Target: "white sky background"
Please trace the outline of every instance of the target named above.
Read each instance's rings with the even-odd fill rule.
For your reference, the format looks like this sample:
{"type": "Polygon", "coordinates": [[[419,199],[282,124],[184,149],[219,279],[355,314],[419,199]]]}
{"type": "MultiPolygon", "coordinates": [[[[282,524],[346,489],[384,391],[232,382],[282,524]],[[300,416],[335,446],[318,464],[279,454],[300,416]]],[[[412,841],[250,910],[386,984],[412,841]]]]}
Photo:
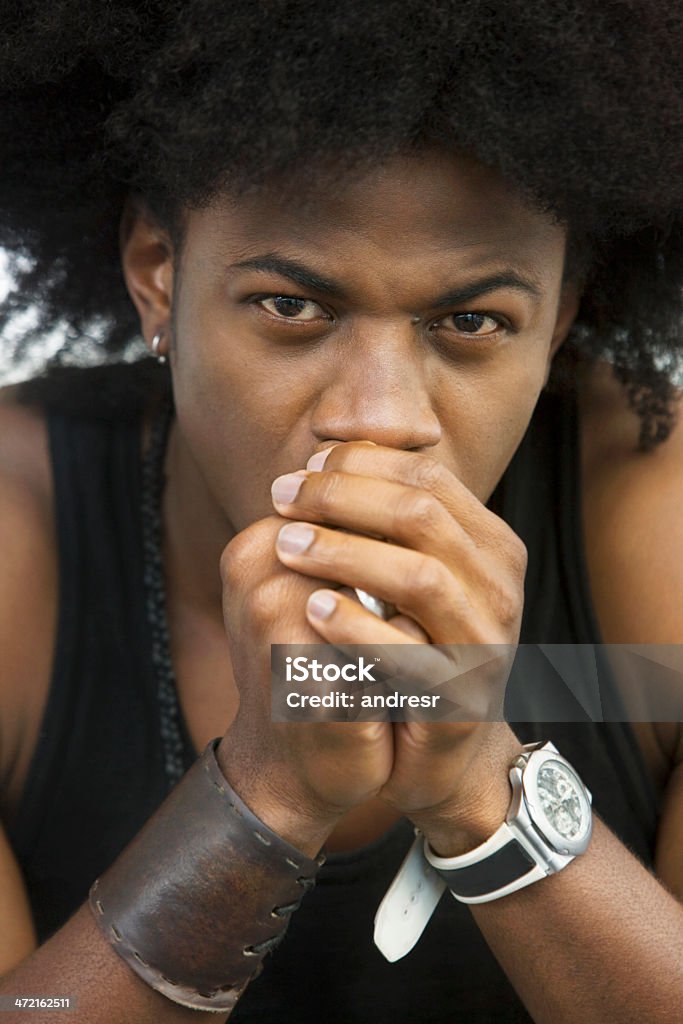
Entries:
{"type": "MultiPolygon", "coordinates": [[[[15,342],[19,332],[23,333],[37,322],[36,309],[29,309],[12,323],[0,339],[0,387],[30,378],[41,370],[47,359],[61,348],[65,339],[65,326],[59,323],[31,347],[30,356],[20,360],[15,356],[15,342]]],[[[88,326],[89,337],[83,339],[82,343],[71,344],[68,361],[86,365],[102,361],[102,356],[98,356],[97,346],[93,342],[100,334],[101,326],[96,322],[88,326]]],[[[0,248],[0,303],[7,296],[13,285],[10,262],[6,252],[0,248]]],[[[138,341],[131,344],[120,357],[126,361],[138,359],[146,353],[142,342],[138,341]]]]}
{"type": "MultiPolygon", "coordinates": [[[[63,333],[58,329],[52,332],[36,350],[30,360],[20,361],[14,358],[14,349],[13,342],[15,334],[11,326],[5,335],[0,338],[0,387],[27,378],[37,371],[45,359],[60,347],[63,341],[63,333]]],[[[0,249],[0,302],[4,299],[11,289],[13,281],[10,271],[9,261],[5,252],[0,249]]],[[[36,313],[30,310],[22,316],[19,326],[23,329],[36,320],[36,313]]]]}

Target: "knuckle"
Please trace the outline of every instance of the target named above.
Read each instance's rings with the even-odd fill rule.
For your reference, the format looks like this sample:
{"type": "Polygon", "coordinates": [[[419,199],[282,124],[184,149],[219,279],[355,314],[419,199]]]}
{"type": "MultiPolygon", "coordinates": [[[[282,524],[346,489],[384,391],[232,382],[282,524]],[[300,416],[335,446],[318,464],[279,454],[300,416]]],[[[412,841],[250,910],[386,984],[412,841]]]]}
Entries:
{"type": "Polygon", "coordinates": [[[420,455],[415,455],[413,472],[416,485],[421,488],[427,491],[436,491],[443,482],[445,471],[443,466],[437,459],[432,456],[420,455]]]}
{"type": "Polygon", "coordinates": [[[376,448],[375,444],[368,440],[358,440],[354,441],[346,441],[334,446],[334,455],[328,459],[328,464],[334,456],[334,461],[335,469],[344,469],[352,472],[362,467],[366,461],[365,456],[368,452],[376,448]]]}
{"type": "Polygon", "coordinates": [[[247,530],[235,535],[224,549],[221,555],[219,564],[221,579],[224,586],[229,584],[238,585],[253,570],[254,562],[259,546],[253,536],[247,530]]]}
{"type": "Polygon", "coordinates": [[[498,600],[498,617],[500,622],[506,627],[515,624],[521,615],[523,604],[522,596],[517,589],[504,589],[499,593],[498,600]]]}
{"type": "Polygon", "coordinates": [[[362,453],[363,449],[367,450],[368,445],[363,442],[347,441],[338,443],[331,446],[330,453],[325,462],[321,477],[327,477],[339,472],[354,472],[359,464],[362,464],[362,453]]]}
{"type": "Polygon", "coordinates": [[[256,625],[262,626],[274,621],[281,615],[285,596],[282,578],[271,577],[260,582],[249,591],[245,603],[248,616],[256,625]]]}
{"type": "Polygon", "coordinates": [[[426,540],[434,537],[435,533],[441,522],[442,512],[440,504],[431,494],[420,492],[416,494],[408,492],[400,501],[396,511],[396,525],[412,541],[426,540]]]}
{"type": "Polygon", "coordinates": [[[416,570],[412,578],[406,580],[406,589],[412,592],[416,590],[424,601],[433,601],[441,598],[445,592],[447,585],[447,572],[444,566],[435,558],[431,556],[423,556],[418,562],[416,570]]]}
{"type": "Polygon", "coordinates": [[[491,546],[503,562],[517,575],[523,577],[526,572],[528,560],[528,549],[522,540],[508,524],[501,520],[497,520],[491,539],[491,546]]]}
{"type": "Polygon", "coordinates": [[[509,550],[512,567],[518,571],[522,576],[526,572],[528,561],[528,551],[526,546],[522,540],[512,531],[509,550]]]}
{"type": "Polygon", "coordinates": [[[280,516],[272,515],[248,527],[236,534],[222,551],[219,562],[220,577],[224,586],[231,584],[235,586],[248,581],[253,577],[255,566],[260,563],[266,564],[270,557],[277,533],[284,521],[280,516]]]}
{"type": "Polygon", "coordinates": [[[341,485],[344,474],[335,470],[330,470],[318,475],[313,488],[309,485],[306,496],[306,503],[313,513],[325,518],[334,504],[335,497],[341,485]]]}
{"type": "Polygon", "coordinates": [[[244,558],[243,548],[245,546],[238,535],[224,548],[221,555],[219,564],[221,581],[225,587],[239,575],[239,569],[244,558]]]}
{"type": "Polygon", "coordinates": [[[516,582],[499,582],[492,588],[491,601],[497,622],[505,627],[509,627],[515,625],[519,619],[523,610],[524,600],[523,586],[516,582]]]}

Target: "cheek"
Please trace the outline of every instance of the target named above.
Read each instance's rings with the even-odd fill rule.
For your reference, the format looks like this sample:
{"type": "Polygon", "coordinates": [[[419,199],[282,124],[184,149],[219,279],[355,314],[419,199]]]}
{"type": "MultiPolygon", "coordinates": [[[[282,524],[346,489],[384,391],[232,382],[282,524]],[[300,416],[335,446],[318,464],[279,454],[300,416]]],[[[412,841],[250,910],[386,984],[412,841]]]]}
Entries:
{"type": "Polygon", "coordinates": [[[280,365],[271,355],[267,358],[241,338],[234,324],[205,315],[193,317],[191,310],[176,318],[174,348],[171,364],[176,411],[186,447],[211,495],[237,529],[274,512],[270,498],[270,486],[276,475],[302,467],[313,446],[307,428],[310,388],[304,388],[300,372],[295,374],[285,365],[280,365]]]}
{"type": "Polygon", "coordinates": [[[450,405],[453,410],[447,430],[452,448],[455,473],[480,501],[487,502],[524,437],[544,383],[544,365],[538,360],[519,360],[502,365],[494,374],[483,374],[466,388],[461,389],[450,405]]]}
{"type": "MultiPolygon", "coordinates": [[[[244,314],[229,307],[218,287],[210,288],[201,282],[194,287],[191,278],[186,286],[185,279],[175,314],[175,341],[172,367],[176,396],[187,406],[194,406],[215,422],[228,422],[236,433],[242,432],[248,423],[252,433],[269,432],[281,422],[283,410],[290,409],[294,412],[304,404],[306,398],[300,372],[267,347],[257,335],[250,331],[244,314]]],[[[283,422],[281,433],[286,437],[287,425],[283,422]]]]}

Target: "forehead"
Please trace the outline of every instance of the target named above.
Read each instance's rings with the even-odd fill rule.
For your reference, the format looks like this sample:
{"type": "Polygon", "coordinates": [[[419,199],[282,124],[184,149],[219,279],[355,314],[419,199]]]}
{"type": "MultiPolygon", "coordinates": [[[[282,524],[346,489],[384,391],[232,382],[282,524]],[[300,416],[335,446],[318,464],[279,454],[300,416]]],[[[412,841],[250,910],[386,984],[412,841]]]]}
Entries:
{"type": "Polygon", "coordinates": [[[299,188],[295,176],[269,182],[256,192],[235,198],[223,193],[208,208],[187,214],[185,243],[207,255],[247,258],[266,247],[281,250],[285,248],[354,266],[375,260],[390,259],[396,264],[418,260],[459,259],[475,264],[498,258],[531,266],[563,259],[566,234],[562,226],[530,206],[496,172],[467,157],[434,150],[394,157],[368,171],[340,178],[327,173],[299,188]]]}

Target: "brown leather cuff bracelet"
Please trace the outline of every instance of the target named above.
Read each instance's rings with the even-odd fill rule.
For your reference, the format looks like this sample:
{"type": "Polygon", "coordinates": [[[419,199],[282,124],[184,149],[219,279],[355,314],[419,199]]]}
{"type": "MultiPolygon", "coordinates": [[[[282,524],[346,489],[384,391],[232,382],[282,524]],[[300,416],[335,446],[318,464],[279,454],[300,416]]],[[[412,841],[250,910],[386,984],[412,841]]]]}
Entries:
{"type": "Polygon", "coordinates": [[[218,738],[212,742],[149,821],[102,877],[91,886],[89,901],[95,920],[116,951],[145,982],[177,1003],[191,1008],[218,1011],[232,1010],[250,980],[260,972],[262,958],[278,944],[285,932],[291,915],[313,884],[324,855],[312,861],[263,824],[230,788],[215,759],[218,738]]]}

